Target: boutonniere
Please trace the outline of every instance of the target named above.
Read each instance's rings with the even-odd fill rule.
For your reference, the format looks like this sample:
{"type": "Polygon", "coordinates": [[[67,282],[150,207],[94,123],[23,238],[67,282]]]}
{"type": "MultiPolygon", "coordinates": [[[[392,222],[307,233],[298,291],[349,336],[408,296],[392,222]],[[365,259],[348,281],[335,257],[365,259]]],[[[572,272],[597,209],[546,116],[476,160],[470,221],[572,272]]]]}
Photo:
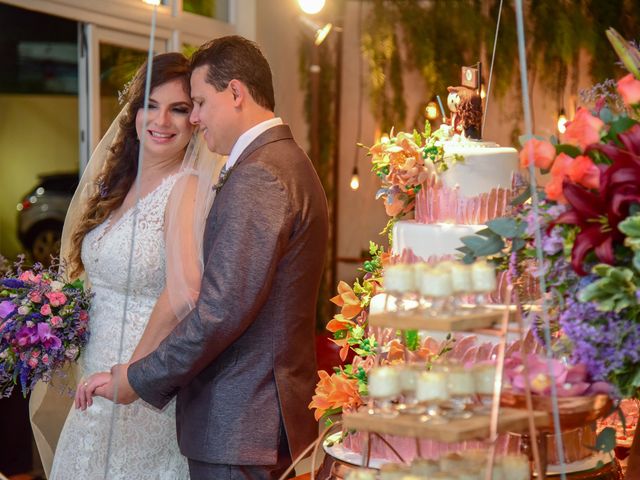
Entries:
{"type": "Polygon", "coordinates": [[[227,180],[231,172],[235,166],[235,165],[228,169],[226,165],[225,165],[220,172],[218,179],[218,182],[213,186],[213,190],[215,190],[217,194],[227,180]]]}

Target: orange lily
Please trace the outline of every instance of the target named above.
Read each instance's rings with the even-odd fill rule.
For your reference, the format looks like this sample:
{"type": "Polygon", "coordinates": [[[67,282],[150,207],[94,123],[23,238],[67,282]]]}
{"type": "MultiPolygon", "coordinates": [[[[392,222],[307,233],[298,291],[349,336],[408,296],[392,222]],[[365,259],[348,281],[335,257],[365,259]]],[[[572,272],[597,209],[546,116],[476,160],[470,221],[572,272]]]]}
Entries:
{"type": "Polygon", "coordinates": [[[316,393],[308,407],[310,409],[315,409],[314,416],[318,421],[328,410],[342,408],[355,408],[363,403],[358,390],[358,381],[347,377],[342,371],[331,375],[324,371],[318,371],[320,379],[316,387],[316,393]]]}
{"type": "Polygon", "coordinates": [[[340,281],[337,289],[339,294],[332,298],[331,297],[331,302],[341,307],[341,314],[347,319],[355,318],[362,310],[360,303],[360,300],[349,285],[345,281],[340,281]]]}

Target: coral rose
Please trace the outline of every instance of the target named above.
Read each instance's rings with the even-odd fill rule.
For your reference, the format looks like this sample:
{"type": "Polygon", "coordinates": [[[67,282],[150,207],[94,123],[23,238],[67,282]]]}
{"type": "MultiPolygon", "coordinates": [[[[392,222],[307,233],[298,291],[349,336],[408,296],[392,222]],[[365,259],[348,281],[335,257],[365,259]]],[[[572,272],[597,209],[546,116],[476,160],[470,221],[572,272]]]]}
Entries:
{"type": "Polygon", "coordinates": [[[556,155],[555,147],[549,142],[535,138],[530,138],[525,144],[519,155],[520,159],[520,164],[522,168],[528,168],[530,160],[532,157],[535,166],[541,169],[548,169],[551,165],[556,155]]]}
{"type": "Polygon", "coordinates": [[[600,175],[600,171],[598,168],[590,158],[586,156],[577,156],[572,162],[568,169],[567,174],[572,181],[581,185],[587,188],[595,189],[599,188],[600,175]]]}
{"type": "Polygon", "coordinates": [[[640,104],[640,80],[638,80],[630,73],[618,81],[617,85],[617,89],[620,94],[625,105],[629,106],[634,105],[640,104]]]}
{"type": "Polygon", "coordinates": [[[566,131],[561,136],[562,143],[567,143],[584,149],[591,144],[596,143],[600,140],[600,134],[604,126],[604,122],[600,119],[594,116],[586,108],[579,108],[573,120],[567,123],[566,131]]]}

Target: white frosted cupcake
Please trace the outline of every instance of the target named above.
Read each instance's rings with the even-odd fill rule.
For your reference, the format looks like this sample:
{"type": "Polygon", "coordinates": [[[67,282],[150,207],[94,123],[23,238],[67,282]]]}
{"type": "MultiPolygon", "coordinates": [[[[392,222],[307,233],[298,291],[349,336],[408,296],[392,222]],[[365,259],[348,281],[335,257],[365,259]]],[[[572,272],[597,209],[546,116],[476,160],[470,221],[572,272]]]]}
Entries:
{"type": "Polygon", "coordinates": [[[387,366],[383,366],[381,367],[375,367],[370,370],[368,374],[368,392],[371,397],[380,399],[391,398],[400,395],[400,376],[398,368],[387,366]]]}
{"type": "Polygon", "coordinates": [[[384,287],[387,292],[399,294],[409,293],[415,291],[414,272],[412,266],[405,264],[398,264],[385,267],[384,272],[384,287]]]}
{"type": "Polygon", "coordinates": [[[425,371],[418,376],[416,386],[416,398],[418,402],[422,402],[437,403],[445,401],[449,398],[447,387],[446,375],[442,372],[434,371],[425,371]]]}
{"type": "Polygon", "coordinates": [[[493,395],[496,372],[496,364],[484,363],[473,366],[472,370],[474,379],[476,392],[480,395],[493,395]]]}
{"type": "Polygon", "coordinates": [[[496,290],[497,284],[495,268],[488,263],[483,261],[477,262],[472,265],[472,275],[473,291],[477,293],[490,293],[496,290]]]}

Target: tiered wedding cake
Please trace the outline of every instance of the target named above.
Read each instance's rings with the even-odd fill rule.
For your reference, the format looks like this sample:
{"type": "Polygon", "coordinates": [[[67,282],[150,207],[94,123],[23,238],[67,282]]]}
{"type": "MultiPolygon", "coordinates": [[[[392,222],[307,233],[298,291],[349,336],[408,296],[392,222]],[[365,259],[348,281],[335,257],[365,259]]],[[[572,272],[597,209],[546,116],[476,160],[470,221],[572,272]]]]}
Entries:
{"type": "Polygon", "coordinates": [[[445,161],[449,164],[449,169],[440,174],[438,181],[435,185],[424,188],[416,195],[415,220],[399,221],[394,225],[392,253],[396,255],[414,255],[425,260],[460,253],[455,250],[463,245],[459,238],[475,233],[488,220],[504,215],[509,206],[514,178],[519,164],[517,151],[513,148],[499,147],[496,143],[470,140],[455,135],[454,139],[444,142],[445,161]]]}

